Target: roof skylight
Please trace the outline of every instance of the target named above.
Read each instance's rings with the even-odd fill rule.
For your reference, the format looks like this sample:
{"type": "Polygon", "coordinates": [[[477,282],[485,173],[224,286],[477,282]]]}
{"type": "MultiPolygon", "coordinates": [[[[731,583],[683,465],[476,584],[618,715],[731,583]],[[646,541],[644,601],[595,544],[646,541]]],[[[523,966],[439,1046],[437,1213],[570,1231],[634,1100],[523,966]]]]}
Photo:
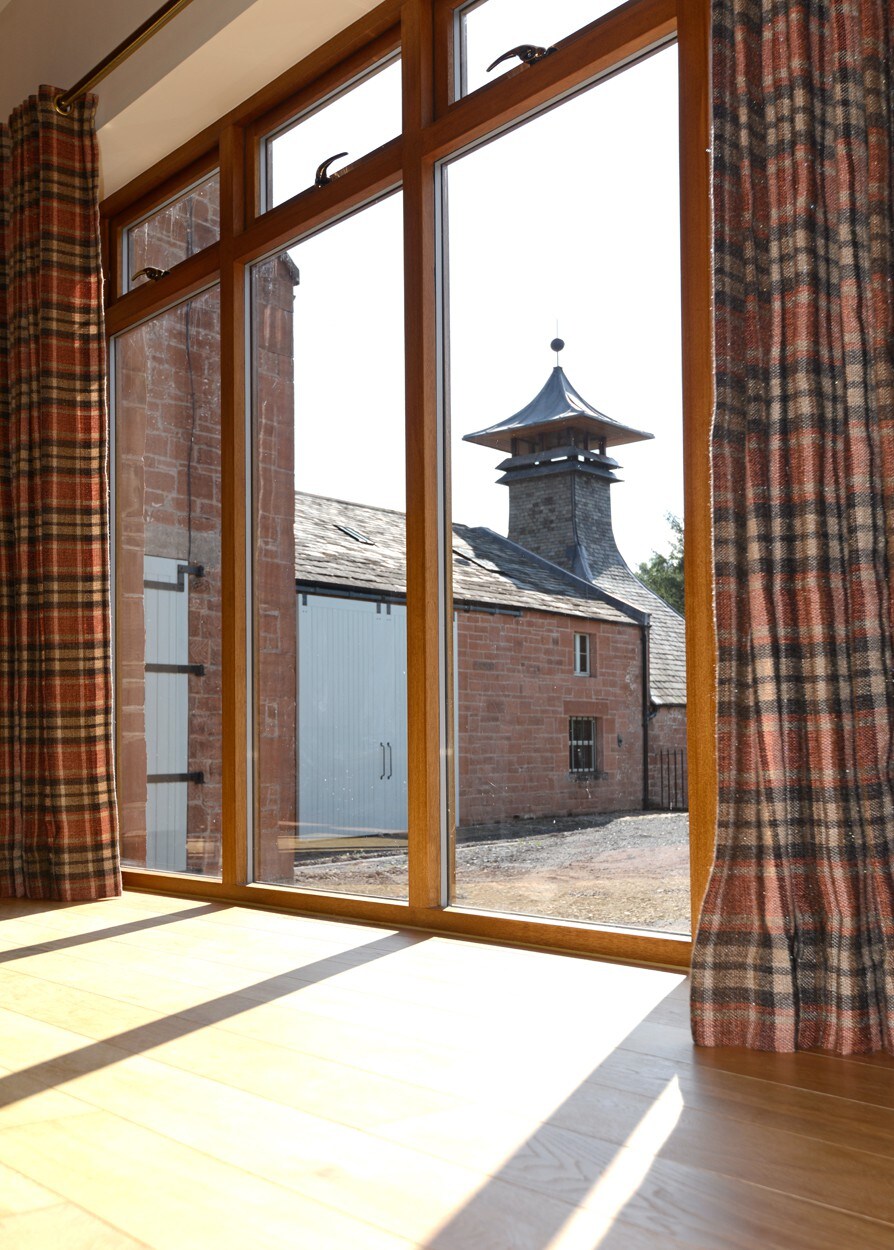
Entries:
{"type": "Polygon", "coordinates": [[[358,542],[367,545],[375,545],[373,541],[353,528],[349,526],[336,523],[334,527],[349,537],[358,542]]]}

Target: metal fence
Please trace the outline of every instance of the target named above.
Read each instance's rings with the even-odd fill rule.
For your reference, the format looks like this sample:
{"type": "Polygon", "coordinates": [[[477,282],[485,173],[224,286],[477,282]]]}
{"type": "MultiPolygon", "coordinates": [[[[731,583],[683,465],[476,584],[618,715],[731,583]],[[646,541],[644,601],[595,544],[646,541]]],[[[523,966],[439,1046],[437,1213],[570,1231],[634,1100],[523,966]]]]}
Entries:
{"type": "Polygon", "coordinates": [[[688,777],[686,751],[681,749],[666,749],[659,752],[660,806],[663,810],[688,810],[688,777]]]}

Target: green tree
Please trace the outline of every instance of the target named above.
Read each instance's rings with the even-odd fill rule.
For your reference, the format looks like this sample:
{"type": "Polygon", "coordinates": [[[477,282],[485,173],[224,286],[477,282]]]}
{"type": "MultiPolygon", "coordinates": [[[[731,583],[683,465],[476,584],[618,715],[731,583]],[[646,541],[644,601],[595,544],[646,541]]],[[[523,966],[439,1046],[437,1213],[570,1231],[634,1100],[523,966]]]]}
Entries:
{"type": "Polygon", "coordinates": [[[668,512],[666,518],[671,531],[671,544],[669,553],[665,556],[653,550],[652,556],[648,561],[641,563],[636,571],[638,578],[651,590],[682,615],[684,611],[684,582],[683,569],[684,529],[682,519],[668,512]]]}

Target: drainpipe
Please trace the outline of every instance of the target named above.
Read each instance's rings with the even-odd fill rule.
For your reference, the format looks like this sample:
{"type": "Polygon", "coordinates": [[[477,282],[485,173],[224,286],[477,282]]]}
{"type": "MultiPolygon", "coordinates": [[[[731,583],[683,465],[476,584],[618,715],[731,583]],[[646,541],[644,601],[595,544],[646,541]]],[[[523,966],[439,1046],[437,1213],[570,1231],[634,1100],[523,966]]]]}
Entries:
{"type": "Polygon", "coordinates": [[[650,712],[650,653],[649,648],[650,624],[648,616],[642,626],[642,722],[643,730],[642,734],[643,750],[643,810],[649,809],[649,727],[651,717],[650,712]]]}

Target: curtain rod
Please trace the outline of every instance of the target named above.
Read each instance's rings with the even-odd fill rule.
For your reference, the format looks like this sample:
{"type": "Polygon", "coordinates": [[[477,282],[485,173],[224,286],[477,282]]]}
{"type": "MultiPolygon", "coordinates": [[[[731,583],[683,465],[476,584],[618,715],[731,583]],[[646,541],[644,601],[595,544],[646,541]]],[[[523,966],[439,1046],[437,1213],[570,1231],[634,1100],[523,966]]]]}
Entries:
{"type": "Polygon", "coordinates": [[[70,113],[73,103],[81,97],[157,33],[161,28],[189,4],[192,0],[167,0],[167,2],[145,21],[127,38],[76,83],[73,87],[57,96],[54,103],[57,112],[63,115],[70,113]]]}

